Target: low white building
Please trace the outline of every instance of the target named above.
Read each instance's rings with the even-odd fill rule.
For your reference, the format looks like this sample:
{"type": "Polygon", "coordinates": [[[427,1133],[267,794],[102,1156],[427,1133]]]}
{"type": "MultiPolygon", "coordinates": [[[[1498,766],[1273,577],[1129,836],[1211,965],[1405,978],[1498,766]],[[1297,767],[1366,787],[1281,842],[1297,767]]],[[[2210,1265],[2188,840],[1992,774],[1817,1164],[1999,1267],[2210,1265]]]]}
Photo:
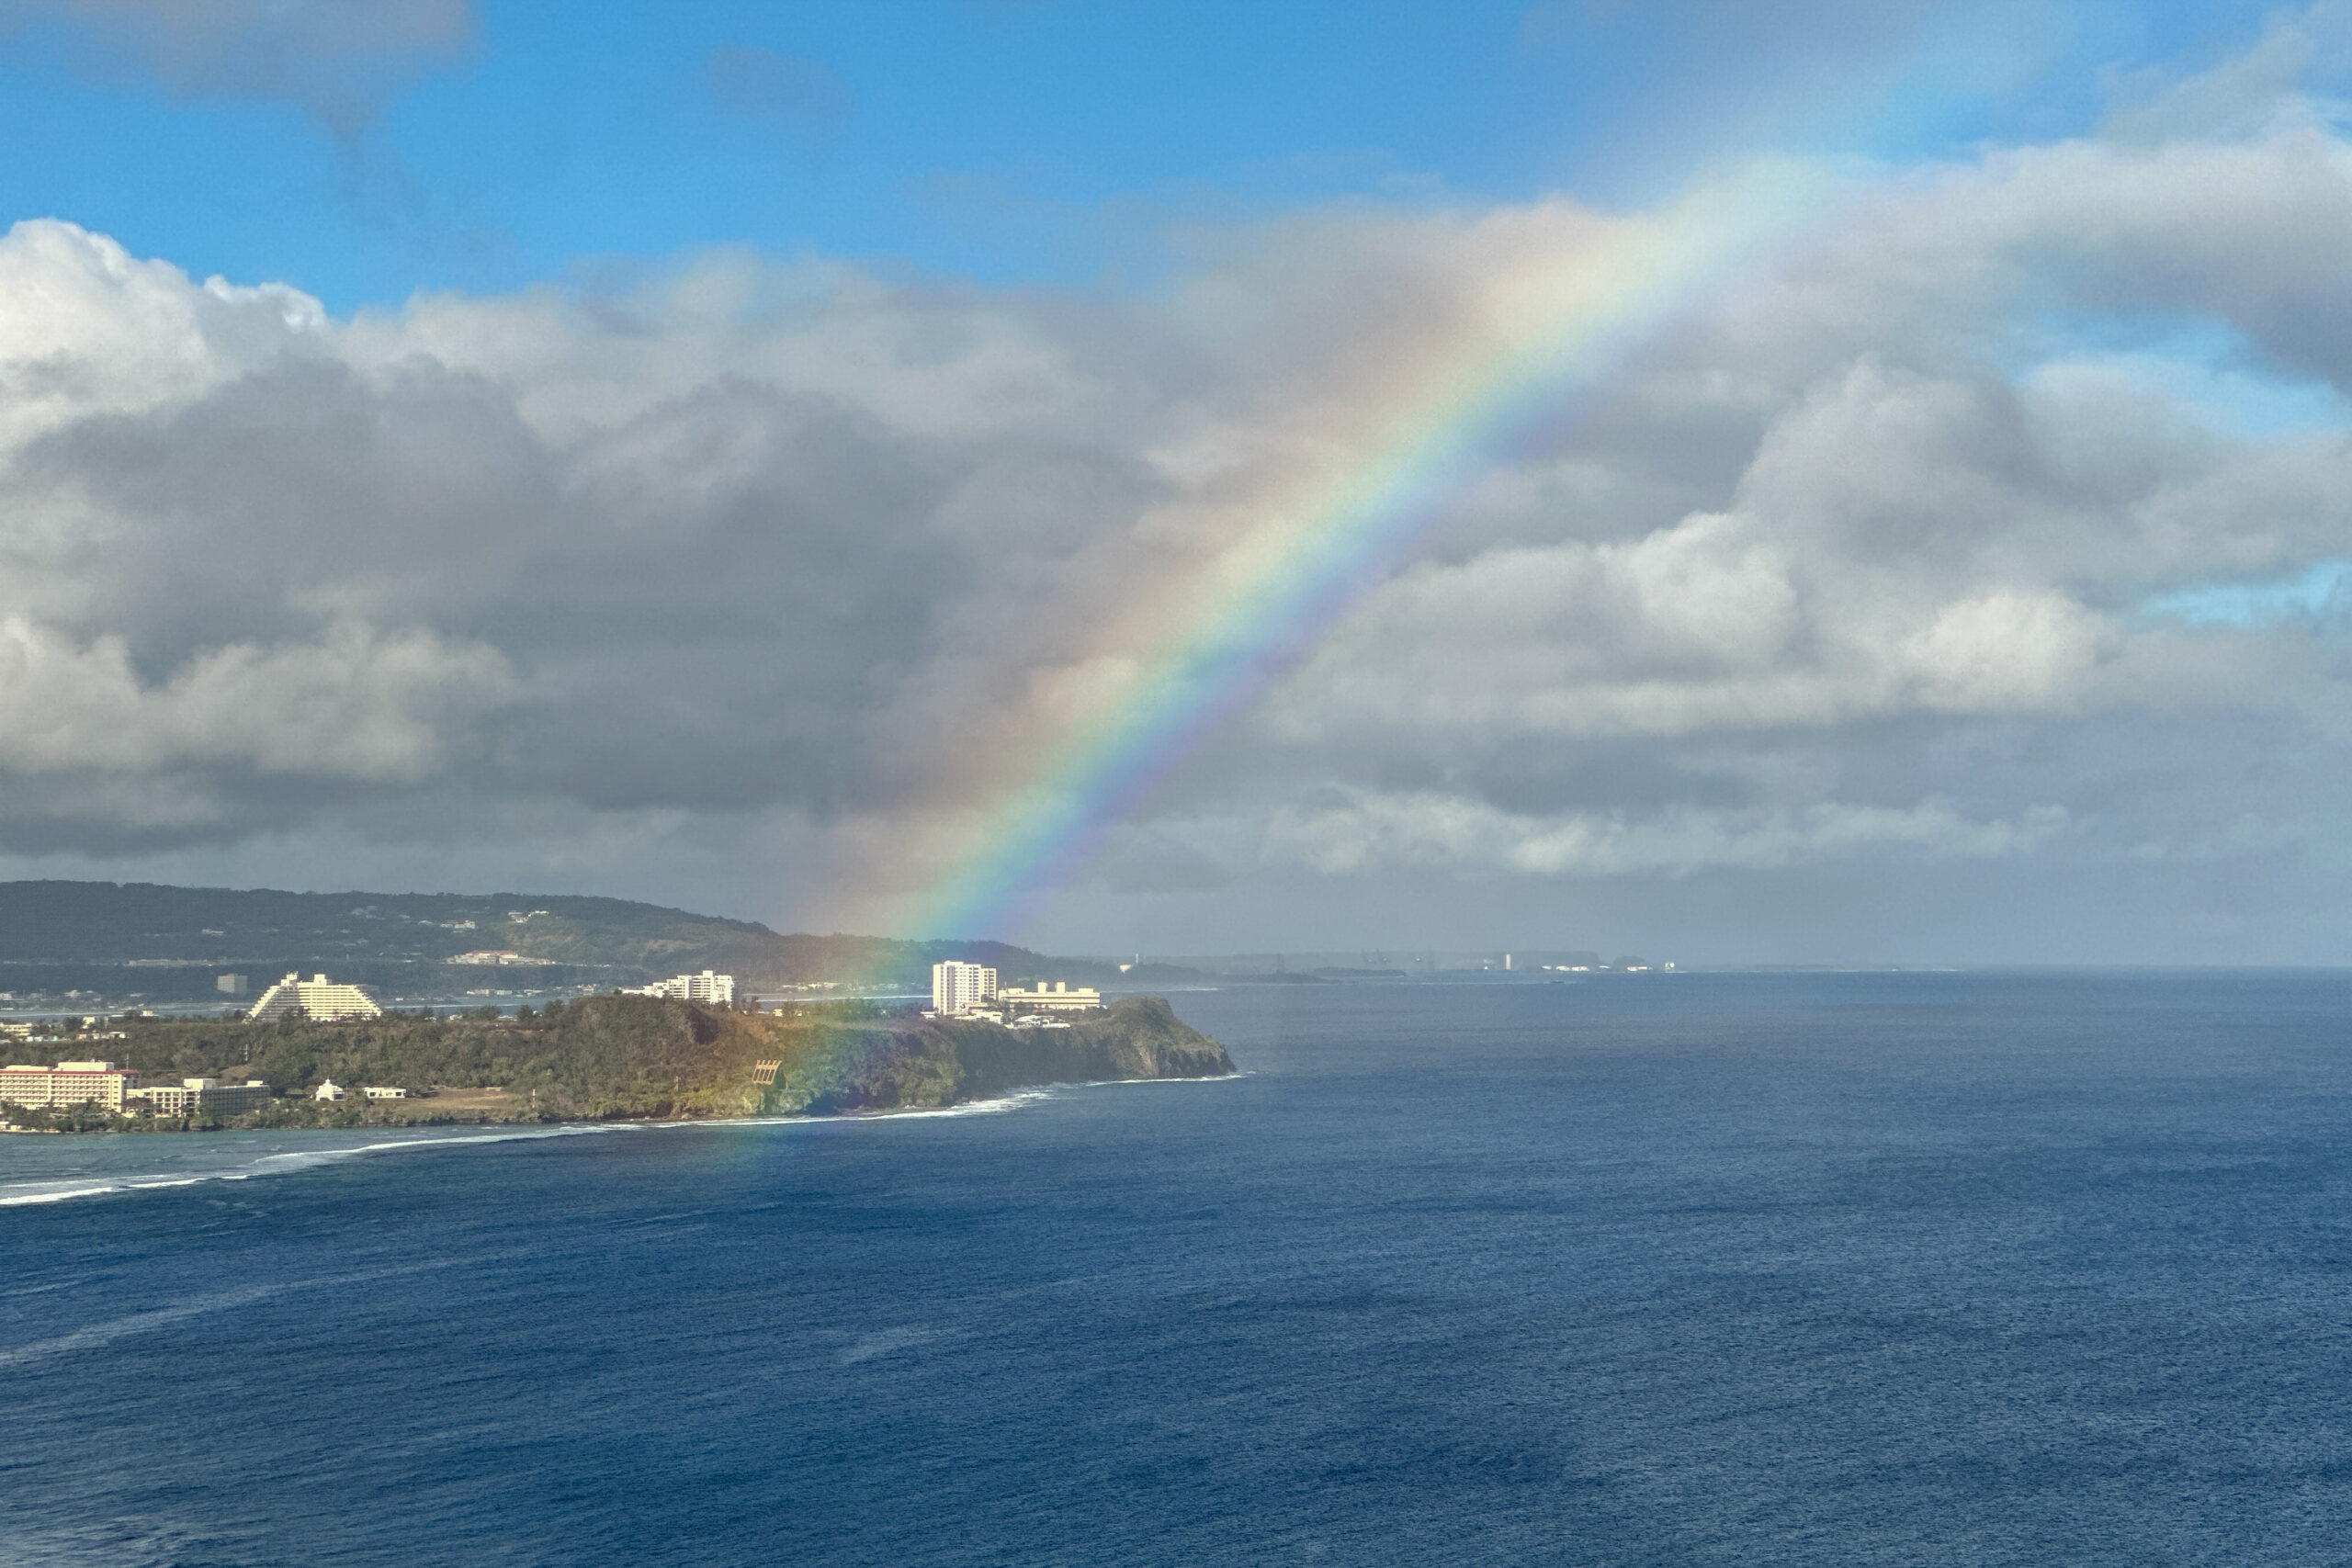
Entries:
{"type": "Polygon", "coordinates": [[[133,1096],[134,1102],[142,1102],[153,1115],[173,1117],[198,1114],[233,1115],[261,1108],[272,1098],[266,1082],[254,1078],[236,1085],[210,1077],[195,1077],[176,1085],[162,1084],[149,1087],[133,1096]]]}
{"type": "Polygon", "coordinates": [[[361,1092],[369,1100],[402,1100],[408,1098],[408,1090],[402,1087],[364,1086],[361,1092]]]}
{"type": "Polygon", "coordinates": [[[248,1020],[260,1021],[300,1015],[321,1022],[380,1017],[382,1010],[371,995],[359,986],[332,982],[322,972],[305,979],[291,972],[267,988],[247,1014],[248,1020]]]}
{"type": "Polygon", "coordinates": [[[1007,987],[998,993],[999,999],[1010,1010],[1019,1012],[1048,1012],[1097,1010],[1102,1006],[1100,991],[1093,987],[1071,987],[1065,982],[1040,982],[1033,987],[1007,987]]]}
{"type": "Polygon", "coordinates": [[[698,975],[680,975],[645,987],[624,988],[623,994],[672,998],[717,1006],[732,1006],[736,982],[732,975],[720,975],[707,969],[698,975]]]}

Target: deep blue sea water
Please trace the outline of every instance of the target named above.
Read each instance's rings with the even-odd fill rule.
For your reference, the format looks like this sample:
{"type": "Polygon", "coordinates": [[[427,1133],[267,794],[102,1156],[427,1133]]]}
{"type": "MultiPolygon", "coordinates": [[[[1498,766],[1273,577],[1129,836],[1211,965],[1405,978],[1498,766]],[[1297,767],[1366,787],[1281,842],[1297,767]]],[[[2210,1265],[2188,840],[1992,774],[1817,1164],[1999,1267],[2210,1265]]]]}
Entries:
{"type": "Polygon", "coordinates": [[[9,1568],[269,1565],[1233,1564],[2318,1564],[2352,1562],[2352,976],[1650,976],[1566,986],[1295,986],[1177,996],[1180,1013],[1226,1040],[1250,1076],[1223,1082],[1080,1088],[962,1116],[611,1131],[348,1153],[384,1135],[0,1140],[0,1201],[163,1179],[182,1184],[0,1206],[0,1562],[9,1568]]]}

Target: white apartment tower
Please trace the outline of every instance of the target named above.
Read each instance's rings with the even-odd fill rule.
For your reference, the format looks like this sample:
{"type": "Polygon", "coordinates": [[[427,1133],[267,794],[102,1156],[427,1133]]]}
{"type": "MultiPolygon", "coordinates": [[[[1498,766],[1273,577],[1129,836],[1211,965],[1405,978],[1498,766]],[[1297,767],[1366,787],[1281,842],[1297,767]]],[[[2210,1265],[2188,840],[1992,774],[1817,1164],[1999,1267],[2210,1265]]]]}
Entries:
{"type": "Polygon", "coordinates": [[[997,992],[997,972],[991,967],[949,960],[932,966],[933,1010],[944,1016],[954,1016],[978,1010],[994,998],[997,992]]]}

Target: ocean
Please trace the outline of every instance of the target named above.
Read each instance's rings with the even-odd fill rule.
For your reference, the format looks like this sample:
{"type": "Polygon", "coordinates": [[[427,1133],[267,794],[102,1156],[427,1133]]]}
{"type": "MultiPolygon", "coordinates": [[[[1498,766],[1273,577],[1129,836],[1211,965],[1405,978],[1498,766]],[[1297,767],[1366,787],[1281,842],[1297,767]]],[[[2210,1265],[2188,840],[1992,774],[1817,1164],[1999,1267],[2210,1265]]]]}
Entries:
{"type": "Polygon", "coordinates": [[[1558,985],[1296,985],[1176,995],[1178,1012],[1231,1046],[1239,1078],[1057,1089],[944,1115],[481,1134],[0,1138],[0,1562],[10,1568],[871,1565],[1581,1564],[2326,1564],[2352,1558],[2352,977],[2338,974],[1636,976],[1558,985]]]}

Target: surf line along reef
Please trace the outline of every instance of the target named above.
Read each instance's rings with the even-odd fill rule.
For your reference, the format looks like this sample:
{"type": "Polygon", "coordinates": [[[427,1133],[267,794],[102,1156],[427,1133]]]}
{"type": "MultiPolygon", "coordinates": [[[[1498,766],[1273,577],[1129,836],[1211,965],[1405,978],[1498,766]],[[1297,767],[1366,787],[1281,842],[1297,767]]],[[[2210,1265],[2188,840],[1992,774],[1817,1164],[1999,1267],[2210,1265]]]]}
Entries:
{"type": "MultiPolygon", "coordinates": [[[[128,1018],[106,1021],[105,1054],[149,1079],[205,1077],[266,1081],[274,1097],[260,1109],[228,1117],[118,1115],[95,1108],[43,1111],[0,1106],[0,1115],[28,1130],[169,1131],[212,1127],[394,1125],[731,1117],[943,1107],[1044,1084],[1222,1077],[1236,1070],[1222,1044],[1183,1023],[1161,997],[1127,998],[1097,1013],[1072,1016],[1068,1028],[1020,1030],[977,1019],[927,1019],[856,1000],[754,1012],[662,998],[605,995],[499,1016],[488,1009],[464,1015],[391,1014],[349,1022],[128,1018]],[[402,1088],[403,1100],[322,1101],[313,1093],[325,1083],[402,1088]]],[[[75,1049],[9,1041],[0,1061],[42,1061],[31,1052],[75,1049]]]]}

